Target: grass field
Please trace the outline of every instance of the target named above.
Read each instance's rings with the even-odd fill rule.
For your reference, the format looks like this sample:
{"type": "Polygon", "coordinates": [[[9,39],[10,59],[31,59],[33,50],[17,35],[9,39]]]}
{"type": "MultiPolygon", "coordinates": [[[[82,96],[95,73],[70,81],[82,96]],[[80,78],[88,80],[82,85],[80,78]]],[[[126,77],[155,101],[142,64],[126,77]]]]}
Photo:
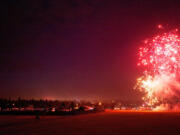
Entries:
{"type": "Polygon", "coordinates": [[[7,135],[11,134],[24,135],[127,135],[125,134],[134,135],[180,135],[180,112],[143,112],[121,111],[107,111],[105,112],[79,115],[71,116],[41,116],[39,120],[35,120],[35,116],[0,116],[0,135],[7,135]]]}

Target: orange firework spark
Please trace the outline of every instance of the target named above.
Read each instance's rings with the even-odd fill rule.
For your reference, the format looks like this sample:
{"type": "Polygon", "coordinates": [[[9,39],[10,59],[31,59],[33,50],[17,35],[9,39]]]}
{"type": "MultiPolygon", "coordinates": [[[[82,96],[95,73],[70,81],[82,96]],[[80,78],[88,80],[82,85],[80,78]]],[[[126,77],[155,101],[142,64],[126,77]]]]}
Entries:
{"type": "Polygon", "coordinates": [[[180,86],[177,77],[180,67],[180,39],[177,34],[177,29],[174,31],[155,36],[151,39],[144,42],[144,47],[139,48],[139,61],[137,65],[143,67],[143,75],[139,78],[137,79],[137,83],[136,88],[140,90],[141,91],[145,92],[145,96],[143,98],[149,105],[153,105],[158,102],[169,97],[175,96],[175,92],[171,89],[175,87],[176,87],[180,88],[180,86]]]}

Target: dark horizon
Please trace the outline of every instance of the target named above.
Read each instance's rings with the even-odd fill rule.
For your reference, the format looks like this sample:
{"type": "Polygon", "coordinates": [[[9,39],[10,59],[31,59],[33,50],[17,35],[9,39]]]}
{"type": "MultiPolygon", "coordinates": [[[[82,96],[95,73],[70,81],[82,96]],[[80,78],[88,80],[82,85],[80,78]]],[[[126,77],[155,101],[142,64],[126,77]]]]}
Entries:
{"type": "Polygon", "coordinates": [[[176,0],[143,1],[139,0],[131,1],[125,1],[111,0],[113,1],[102,0],[96,1],[84,0],[75,1],[67,0],[57,1],[59,0],[50,1],[46,0],[34,1],[29,0],[25,1],[17,0],[12,1],[6,1],[0,3],[2,20],[1,27],[3,36],[1,38],[1,48],[0,52],[1,56],[0,75],[0,97],[10,98],[15,98],[19,97],[26,98],[70,99],[87,99],[91,100],[96,99],[98,100],[107,99],[139,100],[142,96],[138,91],[132,90],[141,71],[137,66],[137,54],[138,48],[142,45],[142,41],[158,32],[157,25],[162,24],[163,26],[171,29],[180,28],[180,15],[179,17],[180,2],[176,0]]]}

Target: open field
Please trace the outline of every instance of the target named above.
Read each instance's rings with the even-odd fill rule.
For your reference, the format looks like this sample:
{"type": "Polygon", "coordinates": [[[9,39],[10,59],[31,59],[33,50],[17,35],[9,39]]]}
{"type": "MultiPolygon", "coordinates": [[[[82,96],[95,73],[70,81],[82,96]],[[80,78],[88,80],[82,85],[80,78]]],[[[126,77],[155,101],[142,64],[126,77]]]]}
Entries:
{"type": "Polygon", "coordinates": [[[120,111],[109,111],[105,112],[91,114],[87,114],[71,116],[40,116],[40,120],[36,120],[34,116],[0,116],[0,135],[7,135],[11,134],[24,135],[64,135],[123,135],[127,134],[134,135],[180,135],[180,112],[142,112],[120,111]]]}

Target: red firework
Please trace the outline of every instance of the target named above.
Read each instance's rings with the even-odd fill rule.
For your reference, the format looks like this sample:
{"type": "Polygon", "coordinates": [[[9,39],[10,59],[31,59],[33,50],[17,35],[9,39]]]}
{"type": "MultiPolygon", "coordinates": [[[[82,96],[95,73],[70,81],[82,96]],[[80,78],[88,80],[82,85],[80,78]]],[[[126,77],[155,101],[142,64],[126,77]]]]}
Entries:
{"type": "MultiPolygon", "coordinates": [[[[137,79],[137,87],[140,91],[144,91],[146,95],[142,98],[150,104],[148,105],[152,105],[160,100],[160,98],[168,98],[174,96],[174,93],[173,88],[178,87],[180,87],[179,83],[177,79],[177,75],[179,71],[180,67],[180,39],[177,33],[177,29],[173,31],[152,37],[151,39],[147,40],[144,41],[144,47],[139,48],[139,59],[138,66],[142,66],[144,68],[143,73],[141,77],[137,79]],[[172,89],[172,84],[174,85],[172,89]]],[[[161,26],[157,26],[161,28],[163,27],[161,26]]]]}

